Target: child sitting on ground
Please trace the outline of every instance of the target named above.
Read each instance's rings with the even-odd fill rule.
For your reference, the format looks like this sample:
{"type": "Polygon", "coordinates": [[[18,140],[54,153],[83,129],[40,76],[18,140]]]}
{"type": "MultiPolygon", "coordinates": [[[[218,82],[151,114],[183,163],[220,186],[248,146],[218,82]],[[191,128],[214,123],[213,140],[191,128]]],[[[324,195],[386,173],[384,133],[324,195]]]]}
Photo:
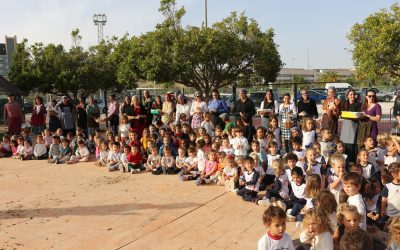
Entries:
{"type": "Polygon", "coordinates": [[[8,157],[12,155],[10,140],[10,137],[7,135],[5,135],[3,136],[3,140],[0,144],[0,158],[3,157],[8,157]]]}
{"type": "Polygon", "coordinates": [[[80,162],[85,162],[89,161],[90,152],[89,151],[85,145],[84,141],[82,140],[80,140],[77,142],[78,146],[77,151],[76,149],[75,154],[70,157],[70,161],[69,159],[66,163],[68,164],[72,164],[80,162]]]}
{"type": "Polygon", "coordinates": [[[181,181],[194,180],[197,176],[197,167],[198,163],[196,155],[196,149],[193,147],[189,147],[188,152],[188,156],[185,161],[184,167],[179,174],[179,178],[181,181]]]}
{"type": "Polygon", "coordinates": [[[286,232],[285,234],[286,228],[286,216],[285,211],[278,207],[271,206],[263,212],[263,223],[267,229],[267,233],[262,236],[258,242],[258,250],[282,249],[294,250],[293,242],[290,236],[286,232]]]}
{"type": "Polygon", "coordinates": [[[111,150],[109,152],[107,160],[107,166],[109,171],[115,171],[119,169],[120,151],[120,145],[118,142],[114,142],[113,141],[111,150]]]}
{"type": "Polygon", "coordinates": [[[43,136],[42,135],[38,135],[37,138],[37,142],[34,148],[34,158],[38,160],[43,160],[48,158],[47,148],[44,142],[43,136]]]}
{"type": "Polygon", "coordinates": [[[217,184],[220,185],[224,185],[227,191],[232,192],[236,191],[235,190],[236,183],[238,179],[238,171],[235,165],[234,156],[232,155],[227,155],[224,160],[225,166],[224,168],[217,184]]]}
{"type": "Polygon", "coordinates": [[[147,172],[155,170],[161,166],[161,157],[158,153],[158,149],[156,145],[157,144],[154,144],[150,146],[150,149],[151,153],[148,157],[145,166],[147,172]]]}
{"type": "Polygon", "coordinates": [[[95,163],[96,166],[103,167],[107,165],[109,152],[108,145],[108,143],[104,141],[100,143],[100,150],[98,158],[96,162],[95,163]]]}
{"type": "Polygon", "coordinates": [[[70,146],[70,141],[66,138],[65,137],[62,141],[60,151],[60,156],[55,159],[54,158],[54,163],[58,164],[61,163],[65,163],[70,160],[70,158],[73,153],[73,151],[71,147],[70,146]]]}
{"type": "Polygon", "coordinates": [[[23,160],[32,160],[33,156],[33,148],[29,140],[24,140],[24,146],[20,155],[20,159],[23,160]]]}
{"type": "Polygon", "coordinates": [[[289,196],[289,180],[283,168],[283,162],[281,159],[277,159],[272,162],[272,167],[273,169],[275,174],[275,178],[274,182],[273,189],[267,190],[265,197],[261,200],[258,201],[258,205],[269,207],[271,204],[272,197],[273,198],[277,199],[277,206],[281,207],[284,210],[286,210],[286,205],[283,200],[288,200],[289,196]]]}
{"type": "Polygon", "coordinates": [[[145,168],[143,166],[143,157],[139,149],[139,146],[138,146],[134,144],[131,147],[131,153],[127,156],[128,164],[128,172],[131,172],[132,174],[139,173],[143,170],[145,170],[145,168]]]}
{"type": "Polygon", "coordinates": [[[326,190],[322,190],[317,193],[317,194],[315,198],[315,202],[317,209],[318,209],[324,213],[325,213],[329,221],[330,228],[331,228],[333,232],[336,230],[337,226],[337,222],[336,213],[337,203],[335,197],[330,191],[326,190]]]}
{"type": "Polygon", "coordinates": [[[257,195],[259,190],[259,174],[255,169],[255,164],[254,159],[249,156],[247,156],[244,161],[244,163],[246,170],[244,174],[244,178],[243,179],[239,179],[239,184],[244,186],[244,187],[237,191],[237,195],[243,197],[241,198],[245,201],[253,202],[257,199],[257,195]]]}
{"type": "Polygon", "coordinates": [[[205,166],[201,173],[196,182],[196,185],[208,184],[212,182],[216,182],[218,179],[219,174],[218,173],[218,165],[216,159],[216,151],[211,149],[208,153],[208,160],[205,161],[205,166]]]}
{"type": "Polygon", "coordinates": [[[127,145],[125,145],[123,151],[124,152],[120,154],[119,164],[119,168],[123,173],[127,171],[128,169],[128,160],[127,158],[131,151],[131,148],[127,145]]]}

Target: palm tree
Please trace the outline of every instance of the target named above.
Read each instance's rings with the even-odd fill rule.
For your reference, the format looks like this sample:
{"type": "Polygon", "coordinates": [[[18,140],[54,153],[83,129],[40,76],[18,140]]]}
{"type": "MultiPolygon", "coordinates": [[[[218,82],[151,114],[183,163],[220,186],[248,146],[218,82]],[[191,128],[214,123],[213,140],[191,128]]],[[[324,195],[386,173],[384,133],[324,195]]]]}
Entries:
{"type": "Polygon", "coordinates": [[[318,81],[321,82],[337,82],[339,80],[340,76],[338,72],[336,71],[327,71],[319,76],[318,81]]]}

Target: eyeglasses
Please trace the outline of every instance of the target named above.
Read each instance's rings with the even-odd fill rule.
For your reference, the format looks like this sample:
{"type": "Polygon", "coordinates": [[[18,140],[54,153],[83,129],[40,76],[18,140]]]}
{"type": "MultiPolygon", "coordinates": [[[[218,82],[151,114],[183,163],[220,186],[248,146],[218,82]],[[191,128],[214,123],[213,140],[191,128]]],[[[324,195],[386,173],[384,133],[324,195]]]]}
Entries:
{"type": "Polygon", "coordinates": [[[367,97],[372,98],[376,97],[376,95],[367,95],[367,97]]]}

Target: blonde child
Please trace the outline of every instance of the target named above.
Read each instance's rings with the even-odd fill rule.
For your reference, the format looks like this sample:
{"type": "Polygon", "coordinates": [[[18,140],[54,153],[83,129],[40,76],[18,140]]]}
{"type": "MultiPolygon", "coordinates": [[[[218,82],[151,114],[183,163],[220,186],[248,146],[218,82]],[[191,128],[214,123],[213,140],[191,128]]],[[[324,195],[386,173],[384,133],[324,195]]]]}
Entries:
{"type": "Polygon", "coordinates": [[[18,144],[16,152],[12,157],[14,159],[20,159],[24,148],[24,141],[23,137],[18,137],[17,140],[17,144],[18,144]]]}
{"type": "Polygon", "coordinates": [[[196,182],[196,185],[208,184],[212,182],[216,182],[218,179],[219,174],[218,173],[218,167],[216,159],[216,151],[212,150],[211,149],[208,153],[208,160],[205,161],[205,166],[201,173],[196,182]]]}
{"type": "Polygon", "coordinates": [[[321,177],[321,188],[325,188],[325,175],[321,174],[321,168],[322,168],[321,164],[316,161],[316,154],[315,149],[311,147],[312,148],[307,148],[306,153],[306,162],[303,168],[304,168],[307,175],[316,174],[321,177]]]}
{"type": "Polygon", "coordinates": [[[268,207],[271,205],[271,199],[273,198],[278,199],[277,204],[277,206],[281,207],[284,210],[286,210],[286,205],[283,200],[289,200],[289,180],[287,175],[283,168],[284,166],[283,162],[281,159],[277,159],[272,162],[272,167],[274,171],[275,175],[275,177],[273,189],[269,190],[267,190],[265,197],[261,200],[258,201],[258,205],[260,205],[268,207]]]}
{"type": "Polygon", "coordinates": [[[286,216],[285,211],[278,207],[271,206],[263,212],[263,225],[267,228],[267,232],[262,236],[258,242],[258,250],[281,249],[294,250],[293,242],[290,236],[285,232],[286,228],[286,216]]]}
{"type": "Polygon", "coordinates": [[[43,134],[44,144],[45,144],[48,149],[52,143],[52,138],[51,131],[49,129],[45,129],[42,133],[43,134]]]}
{"type": "Polygon", "coordinates": [[[103,167],[107,165],[107,161],[109,153],[109,150],[108,143],[104,141],[100,144],[101,146],[99,147],[101,147],[97,161],[95,163],[96,166],[103,167]]]}
{"type": "Polygon", "coordinates": [[[196,153],[196,149],[193,147],[189,147],[188,152],[188,156],[185,161],[184,167],[180,173],[179,174],[179,179],[182,181],[194,180],[197,176],[197,167],[198,163],[196,153]]]}
{"type": "Polygon", "coordinates": [[[357,164],[361,166],[363,170],[362,172],[362,176],[366,179],[368,179],[372,177],[375,172],[375,168],[373,164],[369,162],[368,163],[369,155],[368,150],[366,149],[362,149],[358,152],[357,159],[357,164]]]}
{"type": "Polygon", "coordinates": [[[377,140],[376,155],[377,153],[376,161],[379,169],[381,169],[383,167],[385,158],[386,155],[388,150],[387,149],[388,142],[390,138],[388,134],[385,132],[383,133],[379,133],[377,136],[377,140]]]}
{"type": "Polygon", "coordinates": [[[87,162],[89,159],[90,153],[85,144],[83,140],[80,140],[77,142],[78,146],[77,151],[76,149],[75,154],[70,157],[70,160],[66,161],[67,164],[72,164],[80,162],[87,162]]]}
{"type": "Polygon", "coordinates": [[[119,130],[121,138],[121,141],[125,143],[126,142],[128,141],[129,136],[130,126],[128,118],[126,115],[122,115],[121,120],[121,122],[119,126],[119,130]]]}
{"type": "Polygon", "coordinates": [[[227,155],[224,160],[225,164],[222,174],[218,183],[216,184],[220,185],[224,185],[227,191],[232,192],[236,191],[235,190],[235,183],[237,182],[238,178],[238,171],[236,166],[235,165],[234,157],[231,155],[227,155]]]}
{"type": "Polygon", "coordinates": [[[42,135],[38,135],[37,138],[37,142],[34,148],[33,155],[34,153],[34,159],[41,160],[47,159],[48,158],[47,147],[46,147],[44,139],[42,135]]]}
{"type": "Polygon", "coordinates": [[[303,137],[302,148],[305,149],[306,149],[310,147],[315,143],[317,138],[317,134],[315,130],[315,124],[314,119],[310,118],[305,118],[302,125],[302,139],[303,137]]]}
{"type": "Polygon", "coordinates": [[[333,238],[335,242],[339,243],[339,249],[343,250],[352,249],[359,250],[372,250],[373,242],[371,236],[364,230],[359,227],[361,217],[356,206],[343,203],[338,208],[337,219],[339,226],[335,232],[333,238]]]}
{"type": "Polygon", "coordinates": [[[321,189],[321,179],[319,175],[315,174],[310,174],[306,179],[305,196],[306,203],[302,210],[301,210],[300,214],[303,215],[309,210],[315,207],[315,199],[318,193],[321,189]]]}
{"type": "Polygon", "coordinates": [[[145,152],[147,151],[148,141],[150,141],[151,140],[149,128],[144,128],[143,131],[142,136],[140,140],[140,142],[142,146],[142,151],[145,152]]]}
{"type": "Polygon", "coordinates": [[[300,235],[300,242],[305,243],[311,244],[311,249],[318,250],[333,250],[334,246],[332,236],[332,229],[330,228],[329,221],[325,213],[318,209],[311,209],[305,213],[302,225],[304,231],[300,235]]]}
{"type": "Polygon", "coordinates": [[[385,184],[382,190],[381,197],[382,195],[381,209],[381,213],[380,217],[386,220],[389,216],[391,218],[400,216],[400,163],[391,163],[388,167],[388,171],[393,178],[392,182],[385,184]]]}
{"type": "Polygon", "coordinates": [[[179,147],[178,150],[178,154],[176,158],[175,159],[175,163],[177,172],[181,172],[184,168],[185,167],[186,155],[186,148],[182,147],[179,147]]]}
{"type": "Polygon", "coordinates": [[[389,235],[390,235],[387,246],[388,246],[388,249],[393,250],[395,250],[400,249],[400,217],[396,217],[391,220],[391,221],[388,228],[389,230],[389,235]]]}
{"type": "Polygon", "coordinates": [[[147,161],[145,165],[146,171],[154,171],[161,166],[161,157],[158,152],[157,146],[154,144],[150,146],[150,150],[151,154],[148,156],[147,161]]]}
{"type": "Polygon", "coordinates": [[[400,156],[398,153],[398,149],[396,139],[395,137],[390,137],[388,141],[387,142],[387,152],[385,156],[384,157],[384,166],[388,166],[392,163],[400,163],[400,156]]]}
{"type": "Polygon", "coordinates": [[[336,210],[337,206],[336,198],[335,197],[330,191],[326,190],[322,190],[316,195],[315,200],[316,208],[325,213],[329,221],[330,228],[334,231],[336,230],[337,226],[336,210]]]}
{"type": "Polygon", "coordinates": [[[345,173],[345,161],[342,155],[338,154],[333,154],[330,159],[331,167],[331,168],[328,173],[327,179],[328,185],[328,187],[330,191],[335,197],[337,203],[339,203],[339,198],[340,190],[341,190],[343,186],[343,181],[342,183],[345,173]]]}
{"type": "Polygon", "coordinates": [[[225,154],[230,155],[234,155],[234,150],[231,145],[228,138],[226,137],[222,139],[222,145],[220,149],[220,151],[225,152],[225,154]]]}

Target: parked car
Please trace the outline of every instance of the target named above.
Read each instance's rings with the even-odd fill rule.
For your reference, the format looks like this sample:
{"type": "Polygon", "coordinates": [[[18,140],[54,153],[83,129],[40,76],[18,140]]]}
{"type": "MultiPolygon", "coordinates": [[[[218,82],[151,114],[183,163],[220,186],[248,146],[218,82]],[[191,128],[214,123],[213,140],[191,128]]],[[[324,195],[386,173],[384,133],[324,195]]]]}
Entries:
{"type": "MultiPolygon", "coordinates": [[[[325,91],[323,90],[319,90],[309,89],[311,90],[307,90],[310,98],[314,100],[317,104],[320,103],[321,103],[321,101],[326,99],[327,95],[325,91]]],[[[300,100],[301,98],[301,91],[298,91],[297,94],[297,100],[300,100]]]]}
{"type": "MultiPolygon", "coordinates": [[[[233,106],[233,95],[231,94],[221,93],[220,95],[221,99],[225,100],[229,109],[232,110],[233,106]]],[[[240,99],[238,98],[240,97],[236,96],[236,100],[240,99]]]]}
{"type": "Polygon", "coordinates": [[[24,102],[23,107],[23,113],[32,113],[33,107],[33,103],[31,102],[24,102]]]}

